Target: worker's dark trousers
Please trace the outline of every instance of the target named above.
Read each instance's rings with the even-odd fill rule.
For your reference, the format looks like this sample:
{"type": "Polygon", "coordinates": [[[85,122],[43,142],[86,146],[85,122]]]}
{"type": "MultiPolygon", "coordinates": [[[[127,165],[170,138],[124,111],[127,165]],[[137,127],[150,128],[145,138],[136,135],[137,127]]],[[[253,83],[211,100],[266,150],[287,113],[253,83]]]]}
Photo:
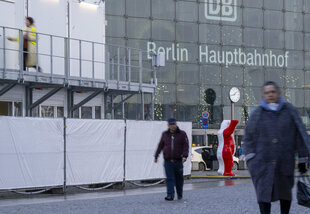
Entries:
{"type": "Polygon", "coordinates": [[[176,187],[176,191],[178,196],[178,198],[182,198],[183,194],[183,185],[184,181],[183,174],[183,165],[182,161],[174,161],[176,162],[170,161],[165,161],[164,166],[166,174],[166,182],[167,192],[167,196],[170,197],[174,198],[174,193],[175,193],[174,189],[174,185],[176,187]]]}

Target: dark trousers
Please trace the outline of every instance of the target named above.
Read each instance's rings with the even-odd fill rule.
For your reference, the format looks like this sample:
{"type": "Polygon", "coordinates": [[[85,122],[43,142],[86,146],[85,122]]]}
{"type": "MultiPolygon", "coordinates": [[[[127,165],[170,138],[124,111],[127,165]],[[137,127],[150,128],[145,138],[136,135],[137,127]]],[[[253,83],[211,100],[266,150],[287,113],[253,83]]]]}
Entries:
{"type": "MultiPolygon", "coordinates": [[[[280,200],[281,214],[289,214],[290,209],[291,205],[291,201],[284,200],[280,200]]],[[[271,203],[267,203],[261,202],[260,201],[259,206],[261,214],[270,214],[271,212],[271,203]]]]}
{"type": "MultiPolygon", "coordinates": [[[[23,48],[23,70],[26,71],[26,59],[28,55],[28,49],[27,48],[23,48]]],[[[38,72],[41,72],[41,68],[42,67],[38,66],[38,72]]],[[[36,69],[36,66],[30,66],[32,67],[36,69]]]]}
{"type": "Polygon", "coordinates": [[[28,53],[28,49],[27,48],[23,48],[23,69],[25,72],[26,68],[26,60],[28,53]]]}
{"type": "Polygon", "coordinates": [[[171,162],[169,161],[165,161],[164,166],[166,174],[166,182],[167,192],[167,196],[170,197],[174,198],[174,192],[175,194],[174,187],[176,187],[176,191],[179,198],[181,198],[183,195],[183,185],[184,181],[183,174],[183,165],[182,161],[171,162]]]}

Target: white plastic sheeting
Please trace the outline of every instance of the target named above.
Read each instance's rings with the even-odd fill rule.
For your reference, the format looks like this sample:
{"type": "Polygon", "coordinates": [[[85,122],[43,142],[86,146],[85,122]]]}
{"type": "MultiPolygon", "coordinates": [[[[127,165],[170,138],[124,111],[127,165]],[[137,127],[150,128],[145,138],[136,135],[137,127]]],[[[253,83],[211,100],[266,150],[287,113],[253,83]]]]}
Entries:
{"type": "MultiPolygon", "coordinates": [[[[66,151],[66,185],[76,185],[115,182],[123,182],[124,172],[126,180],[140,180],[164,178],[163,159],[161,154],[158,164],[154,164],[154,154],[160,139],[162,132],[167,129],[167,123],[156,121],[127,121],[127,125],[124,120],[94,120],[66,119],[66,150],[64,140],[64,119],[28,118],[0,117],[0,189],[11,189],[41,187],[54,186],[59,186],[64,184],[64,152],[66,151]],[[124,153],[126,153],[125,167],[126,171],[124,171],[124,153]],[[125,127],[127,131],[125,140],[125,127]],[[126,140],[126,151],[124,151],[125,145],[126,140]]],[[[191,145],[191,141],[192,123],[178,122],[179,127],[187,133],[191,145]]],[[[191,171],[190,157],[184,165],[184,174],[189,175],[191,171]]]]}
{"type": "MultiPolygon", "coordinates": [[[[158,159],[158,163],[154,163],[154,155],[163,131],[167,130],[167,122],[159,121],[127,121],[126,142],[126,180],[136,180],[151,179],[164,178],[165,176],[163,165],[162,153],[160,154],[160,158],[158,159]]],[[[178,122],[178,126],[187,133],[190,142],[189,149],[189,154],[191,150],[192,128],[192,123],[184,122],[178,122]]],[[[191,165],[190,158],[184,163],[184,175],[189,175],[191,172],[191,165]]]]}
{"type": "Polygon", "coordinates": [[[91,120],[67,119],[67,185],[91,184],[94,183],[117,182],[123,180],[124,146],[124,137],[125,123],[121,120],[91,120]]]}
{"type": "Polygon", "coordinates": [[[0,189],[9,189],[33,187],[56,186],[63,184],[64,171],[63,168],[64,163],[63,159],[63,119],[57,119],[23,118],[0,117],[0,189]]]}

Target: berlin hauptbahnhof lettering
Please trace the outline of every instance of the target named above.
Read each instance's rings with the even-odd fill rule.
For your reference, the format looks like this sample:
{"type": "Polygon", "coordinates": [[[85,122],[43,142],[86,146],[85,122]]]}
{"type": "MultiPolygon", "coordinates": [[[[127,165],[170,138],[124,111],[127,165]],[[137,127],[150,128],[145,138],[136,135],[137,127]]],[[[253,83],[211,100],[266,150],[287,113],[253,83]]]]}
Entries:
{"type": "MultiPolygon", "coordinates": [[[[232,51],[224,51],[212,50],[206,45],[204,46],[199,46],[199,61],[202,63],[223,64],[227,67],[233,64],[236,65],[261,66],[272,67],[287,67],[288,63],[289,52],[287,50],[283,55],[279,54],[275,54],[270,50],[264,53],[260,53],[255,49],[251,52],[244,52],[241,48],[237,48],[232,51]]],[[[157,47],[156,42],[147,42],[147,50],[149,53],[152,52],[159,54],[160,53],[164,54],[167,61],[171,60],[174,61],[188,61],[189,57],[189,52],[187,48],[182,48],[177,44],[172,43],[171,47],[157,47]]],[[[148,59],[152,59],[151,55],[148,53],[148,59]]]]}

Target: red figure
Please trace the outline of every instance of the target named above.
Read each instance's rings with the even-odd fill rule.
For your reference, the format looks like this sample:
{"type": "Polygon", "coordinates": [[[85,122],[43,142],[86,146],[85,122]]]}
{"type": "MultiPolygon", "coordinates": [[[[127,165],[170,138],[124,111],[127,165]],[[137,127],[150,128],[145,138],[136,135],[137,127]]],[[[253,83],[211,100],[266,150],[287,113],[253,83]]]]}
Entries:
{"type": "Polygon", "coordinates": [[[224,143],[222,155],[224,163],[224,176],[234,176],[236,175],[232,172],[233,162],[233,157],[235,150],[235,142],[232,134],[233,134],[234,131],[239,121],[237,120],[231,120],[231,121],[228,127],[223,131],[224,143]]]}

